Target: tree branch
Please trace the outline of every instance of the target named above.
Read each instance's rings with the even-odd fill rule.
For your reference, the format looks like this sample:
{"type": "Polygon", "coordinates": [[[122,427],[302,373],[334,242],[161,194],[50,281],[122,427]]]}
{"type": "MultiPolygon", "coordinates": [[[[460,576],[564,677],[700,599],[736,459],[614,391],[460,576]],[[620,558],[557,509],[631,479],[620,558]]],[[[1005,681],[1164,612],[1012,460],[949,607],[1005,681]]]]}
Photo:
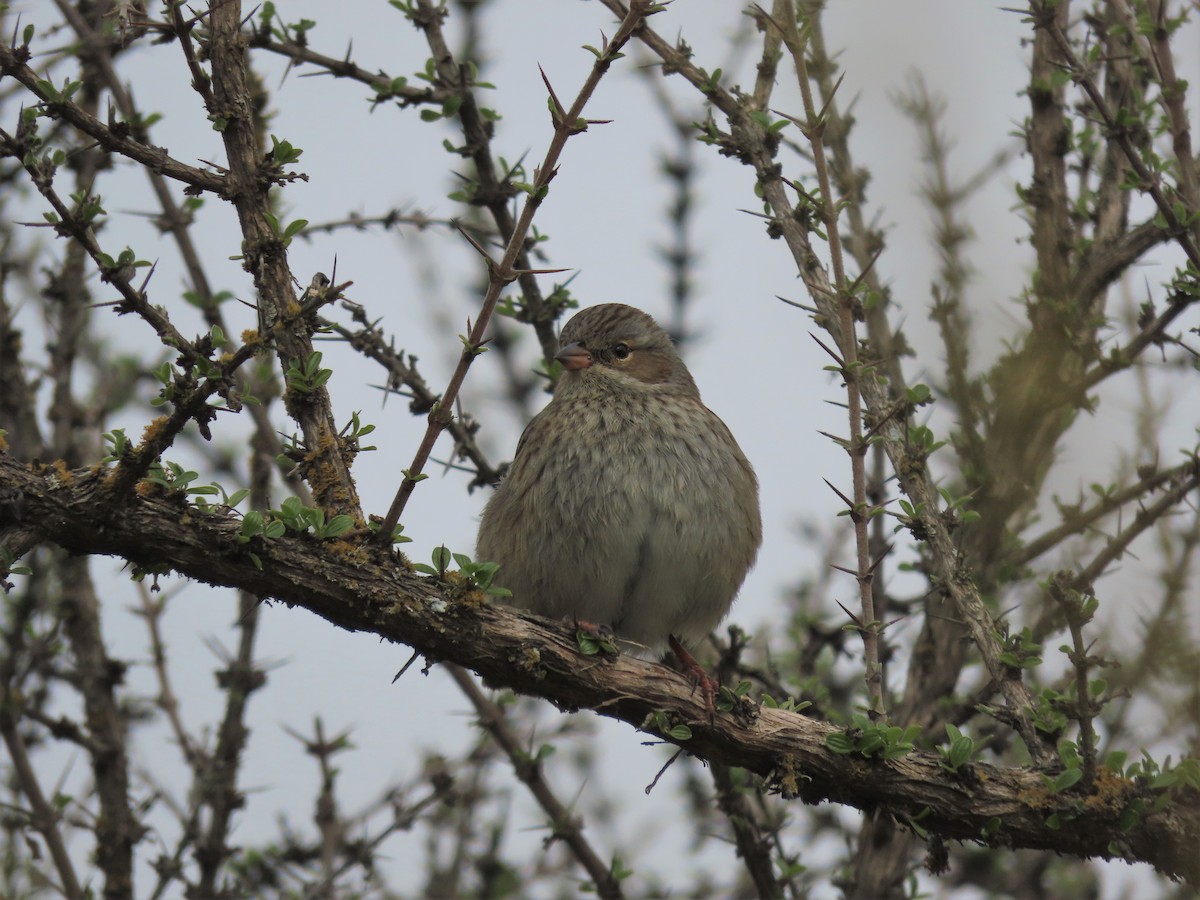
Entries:
{"type": "Polygon", "coordinates": [[[689,740],[668,739],[701,759],[743,767],[766,778],[780,793],[812,803],[830,801],[888,815],[901,825],[919,822],[921,829],[945,838],[1013,848],[1030,847],[1083,857],[1120,858],[1150,863],[1162,873],[1200,885],[1200,859],[1193,850],[1200,838],[1200,803],[1189,788],[1177,788],[1176,801],[1154,811],[1157,793],[1146,784],[1103,770],[1092,793],[1048,792],[1042,771],[968,763],[952,774],[942,768],[938,754],[918,751],[888,762],[832,753],[824,743],[837,728],[796,713],[767,708],[718,715],[714,723],[687,679],[661,665],[625,657],[608,660],[580,656],[569,630],[543,619],[487,603],[478,594],[409,573],[391,555],[373,551],[372,546],[290,537],[244,544],[238,542],[239,520],[233,515],[205,514],[184,504],[178,495],[143,497],[120,509],[104,502],[104,473],[31,467],[0,454],[0,543],[26,531],[75,553],[114,555],[142,565],[167,564],[179,573],[215,586],[231,587],[307,609],[343,629],[366,632],[413,647],[431,659],[454,662],[478,672],[489,683],[546,698],[564,710],[587,708],[649,732],[656,713],[691,727],[689,740]],[[1138,805],[1146,811],[1131,829],[1121,815],[1138,805]],[[1055,813],[1073,822],[1068,830],[1048,824],[1055,813]]]}

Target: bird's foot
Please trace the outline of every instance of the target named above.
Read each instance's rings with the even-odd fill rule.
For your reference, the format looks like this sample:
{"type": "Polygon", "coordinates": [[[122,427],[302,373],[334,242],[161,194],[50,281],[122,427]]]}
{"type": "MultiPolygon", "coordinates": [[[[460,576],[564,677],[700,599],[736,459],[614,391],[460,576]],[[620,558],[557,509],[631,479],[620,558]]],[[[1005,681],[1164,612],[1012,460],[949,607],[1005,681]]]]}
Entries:
{"type": "Polygon", "coordinates": [[[668,639],[668,645],[679,662],[683,674],[692,681],[694,689],[699,688],[704,699],[710,725],[715,717],[715,698],[720,686],[716,679],[711,676],[682,645],[672,634],[668,639]]]}

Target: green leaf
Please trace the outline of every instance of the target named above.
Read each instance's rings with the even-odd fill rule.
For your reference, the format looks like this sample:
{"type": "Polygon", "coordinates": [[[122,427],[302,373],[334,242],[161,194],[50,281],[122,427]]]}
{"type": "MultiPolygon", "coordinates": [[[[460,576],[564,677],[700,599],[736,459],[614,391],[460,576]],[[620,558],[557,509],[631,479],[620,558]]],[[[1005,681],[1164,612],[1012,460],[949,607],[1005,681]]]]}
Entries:
{"type": "Polygon", "coordinates": [[[675,740],[682,741],[687,741],[692,739],[692,731],[686,724],[679,724],[670,728],[666,733],[670,737],[675,740]]]}
{"type": "Polygon", "coordinates": [[[576,631],[576,640],[577,646],[581,653],[586,656],[594,656],[599,654],[601,649],[600,643],[595,636],[581,629],[576,631]]]}
{"type": "Polygon", "coordinates": [[[323,528],[321,536],[327,538],[333,538],[341,535],[353,528],[354,524],[354,518],[348,515],[341,514],[333,517],[323,528]]]}
{"type": "Polygon", "coordinates": [[[855,752],[855,744],[845,733],[839,732],[835,732],[826,736],[825,743],[826,748],[835,753],[842,754],[847,754],[855,752]]]}
{"type": "Polygon", "coordinates": [[[968,736],[961,735],[952,742],[947,756],[949,765],[956,770],[969,760],[974,750],[974,743],[968,736]]]}
{"type": "Polygon", "coordinates": [[[1065,767],[1069,769],[1077,769],[1081,767],[1082,763],[1076,744],[1072,741],[1066,740],[1061,740],[1058,745],[1058,751],[1059,757],[1065,767]]]}
{"type": "Polygon", "coordinates": [[[1079,781],[1083,776],[1083,771],[1079,768],[1071,768],[1063,771],[1054,779],[1050,786],[1050,793],[1056,794],[1068,789],[1079,781]]]}
{"type": "Polygon", "coordinates": [[[249,490],[245,489],[239,489],[232,494],[225,496],[223,501],[225,505],[232,509],[237,507],[242,501],[249,494],[249,490]]]}
{"type": "Polygon", "coordinates": [[[308,219],[297,219],[289,223],[284,230],[283,237],[285,243],[290,243],[291,239],[308,225],[308,219]]]}
{"type": "Polygon", "coordinates": [[[931,398],[931,390],[925,384],[916,384],[906,390],[906,396],[910,403],[917,405],[922,404],[931,398]]]}

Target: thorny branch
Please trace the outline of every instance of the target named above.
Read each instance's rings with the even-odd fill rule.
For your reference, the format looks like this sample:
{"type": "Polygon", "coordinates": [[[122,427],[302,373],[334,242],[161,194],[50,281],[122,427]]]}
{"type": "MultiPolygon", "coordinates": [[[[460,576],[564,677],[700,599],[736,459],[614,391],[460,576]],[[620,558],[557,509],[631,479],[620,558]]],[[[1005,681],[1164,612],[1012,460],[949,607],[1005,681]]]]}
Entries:
{"type": "MultiPolygon", "coordinates": [[[[954,520],[941,515],[942,502],[924,460],[914,458],[907,439],[907,416],[896,417],[893,393],[882,379],[860,375],[859,386],[866,403],[866,420],[887,452],[894,469],[903,474],[900,485],[921,513],[919,526],[927,538],[935,577],[954,605],[972,637],[991,676],[1001,688],[1017,728],[1035,761],[1044,764],[1055,758],[1034,725],[1031,714],[1033,702],[1028,688],[1018,678],[1010,677],[1000,659],[1000,647],[994,636],[994,623],[973,581],[963,567],[954,530],[954,520]]],[[[843,357],[852,338],[840,329],[841,314],[826,271],[812,247],[808,230],[796,214],[774,155],[776,140],[735,96],[712,82],[704,72],[648,26],[644,26],[637,36],[674,71],[701,90],[727,118],[732,130],[719,138],[727,144],[730,153],[755,169],[764,198],[773,212],[772,225],[783,238],[819,312],[818,322],[831,332],[843,357]]],[[[606,6],[624,12],[620,0],[604,0],[606,6]]]]}
{"type": "Polygon", "coordinates": [[[0,545],[31,530],[36,541],[54,543],[74,553],[116,555],[136,562],[165,560],[182,575],[307,608],[339,627],[407,644],[425,655],[469,667],[494,684],[542,696],[568,708],[586,707],[645,729],[662,710],[691,726],[688,739],[671,739],[699,758],[733,764],[762,775],[786,795],[873,808],[885,805],[899,821],[919,820],[922,828],[948,837],[1011,847],[1042,847],[1081,856],[1121,854],[1126,859],[1148,861],[1164,872],[1200,882],[1194,846],[1200,835],[1200,804],[1172,804],[1155,813],[1148,786],[1112,775],[1104,799],[1096,798],[1085,829],[1060,830],[1047,822],[1056,809],[1067,815],[1080,799],[1070,793],[1048,794],[1038,770],[973,764],[971,778],[945,772],[936,754],[916,751],[886,764],[834,753],[826,745],[826,737],[838,729],[798,714],[765,708],[720,715],[710,726],[706,707],[685,677],[658,665],[624,657],[581,668],[573,631],[529,615],[444,593],[433,581],[397,571],[389,556],[339,551],[307,538],[280,538],[255,547],[263,568],[248,560],[245,546],[237,541],[239,519],[218,513],[197,516],[192,528],[176,529],[177,499],[144,498],[115,512],[94,502],[102,477],[82,470],[54,480],[5,455],[0,455],[0,498],[20,496],[21,501],[0,503],[0,545]],[[1145,799],[1140,824],[1131,831],[1121,824],[1121,811],[1138,796],[1145,799]],[[530,666],[514,666],[512,660],[524,658],[530,666]],[[158,536],[152,546],[145,541],[147,533],[158,536]]]}
{"type": "MultiPolygon", "coordinates": [[[[452,409],[472,361],[484,348],[484,336],[499,297],[504,288],[519,276],[515,267],[536,212],[546,197],[550,183],[557,173],[558,162],[569,138],[586,130],[589,123],[582,118],[582,112],[600,81],[620,54],[620,49],[643,24],[643,18],[657,10],[647,0],[632,3],[614,37],[605,44],[569,110],[558,106],[556,98],[553,118],[554,134],[542,162],[535,170],[531,188],[500,262],[495,263],[488,259],[488,289],[477,317],[467,336],[463,339],[464,347],[457,366],[438,406],[430,414],[428,427],[380,529],[381,540],[389,540],[411,493],[422,476],[423,470],[438,437],[448,423],[452,409]]],[[[437,15],[429,0],[417,0],[428,21],[436,22],[437,15]]],[[[438,57],[445,60],[449,49],[438,57]]]]}
{"type": "Polygon", "coordinates": [[[624,896],[619,882],[583,834],[583,823],[560,801],[544,778],[539,761],[525,749],[509,723],[502,707],[488,699],[468,672],[456,664],[448,664],[447,669],[452,679],[475,708],[480,726],[492,735],[509,760],[515,775],[527,788],[549,818],[553,839],[564,841],[575,858],[592,879],[597,895],[603,898],[619,898],[624,896]]]}

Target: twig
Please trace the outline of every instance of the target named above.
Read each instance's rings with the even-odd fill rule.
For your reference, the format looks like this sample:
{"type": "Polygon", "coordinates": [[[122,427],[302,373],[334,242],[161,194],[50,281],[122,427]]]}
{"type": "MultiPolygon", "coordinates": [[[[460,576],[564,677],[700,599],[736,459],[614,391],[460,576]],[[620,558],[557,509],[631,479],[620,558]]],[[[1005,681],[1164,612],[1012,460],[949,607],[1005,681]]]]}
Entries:
{"type": "MultiPolygon", "coordinates": [[[[815,105],[805,54],[805,42],[798,26],[793,0],[777,0],[770,16],[760,10],[761,15],[776,29],[794,63],[805,113],[805,121],[793,120],[809,140],[820,191],[817,207],[828,241],[839,320],[836,336],[842,357],[839,363],[846,387],[849,438],[845,448],[851,463],[853,494],[848,510],[854,526],[856,555],[856,580],[858,585],[861,622],[859,628],[864,650],[865,678],[869,700],[869,713],[873,719],[887,720],[879,646],[880,623],[874,607],[874,570],[871,557],[870,510],[866,492],[866,456],[868,445],[863,433],[863,401],[859,385],[860,379],[875,377],[859,361],[855,319],[856,301],[847,284],[842,243],[837,214],[838,202],[834,194],[823,138],[827,121],[815,105]]],[[[764,54],[772,52],[765,43],[764,54]]]]}
{"type": "MultiPolygon", "coordinates": [[[[488,262],[489,284],[482,306],[468,336],[463,339],[464,347],[457,366],[439,404],[430,414],[428,427],[379,531],[379,541],[390,542],[392,533],[416,484],[422,479],[424,467],[440,434],[447,427],[453,406],[471,363],[484,348],[484,337],[495,306],[504,287],[519,275],[514,267],[536,212],[546,196],[550,182],[557,173],[557,165],[568,138],[586,130],[588,123],[581,118],[583,110],[598,84],[613,62],[620,57],[620,50],[654,8],[646,0],[633,4],[611,41],[606,41],[593,66],[570,109],[557,108],[553,116],[554,134],[541,165],[535,169],[532,186],[501,260],[497,263],[488,262]]],[[[429,0],[417,0],[425,15],[436,15],[429,0]]]]}
{"type": "Polygon", "coordinates": [[[1096,503],[1086,510],[1078,510],[1064,516],[1062,524],[1046,532],[1013,551],[1003,559],[1003,565],[1017,567],[1026,565],[1071,537],[1078,534],[1103,517],[1129,503],[1149,495],[1164,485],[1178,480],[1196,469],[1196,461],[1190,460],[1174,468],[1151,473],[1137,482],[1121,490],[1107,493],[1096,503]]]}
{"type": "MultiPolygon", "coordinates": [[[[195,855],[200,868],[197,891],[202,896],[216,896],[220,876],[232,853],[228,841],[234,815],[244,800],[238,786],[242,756],[250,732],[246,724],[250,695],[266,683],[265,673],[254,661],[260,605],[260,598],[242,590],[238,594],[238,617],[236,626],[240,634],[237,653],[218,674],[218,682],[225,691],[224,712],[211,756],[193,769],[195,807],[208,807],[209,813],[203,820],[206,826],[197,833],[195,855]]],[[[261,451],[262,435],[257,435],[251,449],[251,480],[250,507],[260,512],[267,509],[272,467],[261,451]]]]}
{"type": "Polygon", "coordinates": [[[758,812],[751,803],[750,797],[735,784],[731,767],[721,764],[713,764],[711,768],[712,779],[717,789],[716,798],[719,807],[725,816],[734,835],[734,841],[743,865],[748,873],[760,898],[776,898],[782,895],[780,884],[775,874],[771,859],[771,846],[760,822],[758,812]]]}
{"type": "MultiPolygon", "coordinates": [[[[1121,126],[1100,90],[1075,53],[1057,18],[1064,6],[1049,6],[1042,0],[1033,0],[1030,5],[1039,32],[1044,30],[1054,42],[1072,78],[1086,94],[1104,123],[1111,137],[1122,148],[1131,167],[1139,177],[1139,188],[1150,196],[1175,239],[1196,271],[1200,271],[1200,247],[1193,236],[1195,225],[1189,227],[1181,222],[1163,188],[1160,176],[1146,165],[1127,128],[1121,126]]],[[[1177,141],[1177,151],[1181,149],[1191,155],[1187,144],[1181,148],[1177,141]]],[[[1185,164],[1186,159],[1179,159],[1180,165],[1185,164]]],[[[1183,199],[1195,201],[1195,196],[1189,197],[1183,199]]]]}
{"type": "Polygon", "coordinates": [[[515,775],[527,788],[549,818],[554,837],[564,841],[575,858],[591,878],[598,896],[605,898],[619,898],[623,896],[620,884],[583,835],[581,824],[554,794],[542,776],[540,763],[527,752],[510,726],[502,708],[489,700],[466,670],[455,664],[446,664],[446,668],[457,685],[475,708],[480,724],[495,740],[508,757],[515,775]]]}
{"type": "Polygon", "coordinates": [[[173,736],[180,748],[186,763],[194,768],[203,764],[203,754],[193,741],[181,718],[178,699],[173,688],[168,668],[166,647],[161,628],[161,621],[169,596],[164,591],[156,601],[144,581],[137,584],[140,606],[138,612],[146,624],[150,645],[151,658],[158,687],[156,704],[166,716],[173,736]]]}
{"type": "Polygon", "coordinates": [[[19,730],[12,716],[12,701],[5,688],[0,696],[0,732],[11,759],[17,784],[31,806],[30,825],[41,835],[46,844],[61,882],[61,889],[64,895],[71,900],[82,900],[85,896],[58,826],[62,815],[55,811],[42,792],[36,773],[19,730]]]}
{"type": "MultiPolygon", "coordinates": [[[[894,470],[901,474],[901,486],[921,511],[919,524],[929,543],[931,572],[948,593],[992,677],[1000,684],[1011,714],[1036,763],[1049,764],[1055,757],[1042,739],[1032,720],[1033,701],[1027,685],[1010,675],[1000,659],[1000,647],[994,635],[994,622],[961,558],[958,541],[941,512],[942,501],[935,488],[925,460],[915,456],[907,442],[908,416],[896,417],[889,386],[873,378],[861,378],[858,384],[877,428],[876,435],[885,448],[894,470]]],[[[806,226],[797,218],[774,157],[774,137],[753,120],[741,102],[690,61],[689,57],[648,26],[642,26],[637,38],[663,59],[672,72],[686,79],[728,117],[732,128],[727,134],[714,128],[710,138],[732,156],[753,167],[764,197],[774,214],[770,227],[783,239],[818,310],[816,319],[827,328],[840,320],[835,291],[829,285],[828,276],[810,242],[806,226]]],[[[621,0],[601,0],[609,9],[625,12],[621,0]]]]}
{"type": "Polygon", "coordinates": [[[120,137],[101,122],[81,109],[77,104],[48,93],[39,75],[25,65],[18,53],[22,47],[14,49],[0,40],[0,67],[6,75],[17,80],[46,106],[49,111],[83,133],[96,140],[105,150],[125,156],[146,167],[163,172],[168,177],[182,182],[200,191],[209,191],[224,197],[229,187],[223,175],[189,166],[179,162],[159,148],[143,144],[130,137],[120,137]]]}
{"type": "MultiPolygon", "coordinates": [[[[368,320],[364,307],[347,304],[353,319],[361,328],[353,330],[332,320],[321,319],[322,326],[346,340],[353,349],[382,366],[388,372],[387,391],[398,391],[401,387],[406,388],[411,399],[409,410],[415,414],[427,413],[437,405],[438,399],[416,367],[416,358],[388,345],[377,323],[368,320]]],[[[452,418],[446,425],[455,442],[454,457],[470,460],[474,467],[473,478],[468,487],[489,485],[499,480],[500,472],[489,460],[474,438],[478,426],[471,417],[460,414],[452,418]]]]}
{"type": "MultiPolygon", "coordinates": [[[[229,164],[230,199],[237,212],[244,241],[243,264],[254,278],[261,319],[270,329],[281,368],[286,372],[293,363],[305,365],[314,352],[307,318],[293,314],[298,305],[285,242],[272,224],[270,188],[284,176],[263,159],[253,88],[248,76],[241,31],[241,12],[239,3],[216,3],[210,10],[211,28],[209,46],[212,74],[212,99],[207,111],[225,123],[220,132],[229,164]]],[[[308,455],[304,474],[312,487],[316,504],[328,513],[344,514],[361,523],[364,516],[350,468],[350,460],[340,439],[327,388],[323,385],[303,393],[288,388],[284,396],[285,407],[302,431],[308,455]]]]}

